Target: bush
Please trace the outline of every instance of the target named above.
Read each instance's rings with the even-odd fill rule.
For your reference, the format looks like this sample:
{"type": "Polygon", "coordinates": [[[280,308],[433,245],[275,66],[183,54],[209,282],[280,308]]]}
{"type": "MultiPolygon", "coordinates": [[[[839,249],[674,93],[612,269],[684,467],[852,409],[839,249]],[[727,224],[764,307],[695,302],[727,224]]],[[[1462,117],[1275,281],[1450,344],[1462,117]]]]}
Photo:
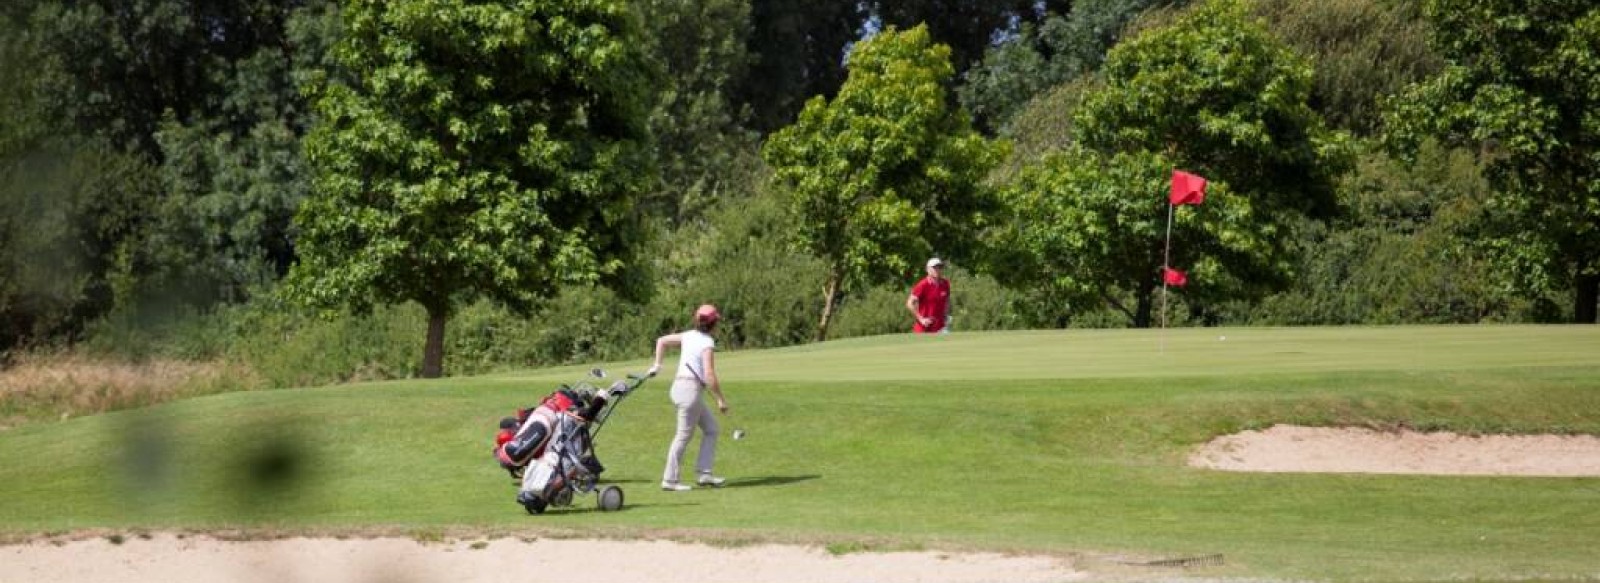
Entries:
{"type": "Polygon", "coordinates": [[[1255,306],[1229,305],[1222,319],[1226,323],[1272,325],[1415,324],[1538,321],[1546,294],[1514,294],[1474,242],[1488,188],[1472,153],[1429,144],[1420,149],[1417,163],[1408,167],[1380,153],[1367,153],[1340,186],[1341,204],[1349,211],[1346,218],[1335,224],[1306,224],[1300,228],[1298,277],[1293,289],[1268,297],[1255,306]]]}
{"type": "MultiPolygon", "coordinates": [[[[957,267],[951,267],[948,274],[951,281],[951,332],[1015,329],[1024,328],[1026,324],[1013,307],[1019,298],[1017,293],[1005,288],[988,275],[976,275],[957,267]]],[[[913,322],[905,304],[914,280],[910,279],[902,286],[879,286],[848,297],[842,302],[830,337],[841,338],[910,332],[913,322]]]]}

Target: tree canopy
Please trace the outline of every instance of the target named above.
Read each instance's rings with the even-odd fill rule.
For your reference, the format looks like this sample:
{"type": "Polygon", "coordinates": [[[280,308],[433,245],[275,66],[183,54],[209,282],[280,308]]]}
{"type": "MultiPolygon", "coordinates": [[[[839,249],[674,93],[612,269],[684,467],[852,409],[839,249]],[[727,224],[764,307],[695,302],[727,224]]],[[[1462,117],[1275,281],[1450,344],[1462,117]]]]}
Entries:
{"type": "Polygon", "coordinates": [[[1429,0],[1424,9],[1434,28],[1433,44],[1450,63],[1440,74],[1413,86],[1390,102],[1388,136],[1402,151],[1411,150],[1424,136],[1437,136],[1452,144],[1479,146],[1489,161],[1488,177],[1494,189],[1485,244],[1524,289],[1548,289],[1569,282],[1573,291],[1573,318],[1580,323],[1595,323],[1600,293],[1600,123],[1595,96],[1600,95],[1600,6],[1581,0],[1429,0]]]}
{"type": "Polygon", "coordinates": [[[1004,150],[975,133],[965,112],[951,108],[945,86],[953,74],[948,47],[934,42],[925,26],[907,30],[889,29],[856,45],[849,59],[849,77],[835,99],[812,98],[795,124],[772,134],[763,151],[778,180],[791,189],[804,249],[828,265],[823,314],[816,337],[823,340],[839,293],[849,284],[881,282],[915,272],[911,268],[932,252],[958,257],[970,252],[975,224],[995,208],[993,196],[979,183],[1004,150]]]}
{"type": "Polygon", "coordinates": [[[620,275],[637,243],[633,202],[648,176],[647,117],[655,74],[641,51],[640,24],[622,1],[571,3],[443,3],[426,0],[349,0],[343,8],[344,36],[335,49],[339,70],[325,73],[311,87],[321,121],[307,138],[306,151],[315,173],[312,192],[298,213],[300,260],[291,273],[290,292],[316,305],[367,308],[374,303],[418,302],[429,312],[429,326],[422,375],[440,375],[444,325],[454,305],[483,296],[525,311],[561,283],[590,283],[620,275]]]}
{"type": "Polygon", "coordinates": [[[1001,281],[1044,289],[1079,311],[1097,302],[1107,302],[1126,315],[1135,327],[1151,325],[1152,291],[1160,287],[1167,200],[1163,193],[1174,167],[1201,174],[1212,181],[1205,204],[1176,213],[1174,262],[1190,270],[1193,283],[1185,293],[1192,307],[1202,308],[1208,300],[1257,295],[1284,285],[1288,276],[1288,255],[1293,225],[1304,218],[1335,213],[1334,180],[1350,163],[1342,135],[1325,130],[1322,120],[1308,107],[1312,67],[1248,16],[1240,2],[1212,0],[1192,9],[1170,25],[1149,29],[1112,50],[1104,67],[1104,84],[1087,92],[1072,117],[1077,144],[1024,172],[1002,195],[1011,214],[993,230],[995,262],[1001,281]]]}

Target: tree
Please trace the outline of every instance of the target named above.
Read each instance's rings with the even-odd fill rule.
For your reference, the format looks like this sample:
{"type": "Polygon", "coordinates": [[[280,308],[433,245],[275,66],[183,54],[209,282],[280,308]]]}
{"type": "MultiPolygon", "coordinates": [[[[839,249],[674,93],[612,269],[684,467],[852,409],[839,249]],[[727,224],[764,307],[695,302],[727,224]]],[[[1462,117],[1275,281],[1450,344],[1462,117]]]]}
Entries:
{"type": "Polygon", "coordinates": [[[751,0],[751,33],[748,40],[749,53],[755,58],[749,73],[736,88],[735,94],[739,103],[752,109],[751,125],[759,132],[766,133],[790,124],[808,99],[816,95],[833,96],[845,79],[845,49],[859,37],[865,13],[863,4],[857,0],[751,0]]]}
{"type": "Polygon", "coordinates": [[[563,3],[348,0],[343,9],[344,35],[334,51],[340,67],[355,79],[345,84],[326,74],[310,86],[319,120],[305,141],[314,176],[312,193],[296,215],[300,259],[289,275],[289,293],[311,304],[369,309],[373,304],[415,301],[426,310],[429,322],[421,375],[440,376],[445,325],[455,305],[487,297],[524,313],[560,285],[602,282],[620,286],[638,238],[633,202],[649,178],[647,116],[656,74],[644,56],[637,18],[621,0],[563,3]]]}
{"type": "Polygon", "coordinates": [[[1365,136],[1374,135],[1381,125],[1380,99],[1398,92],[1406,86],[1436,73],[1443,66],[1440,57],[1426,44],[1427,25],[1415,3],[1386,0],[1259,0],[1252,5],[1252,12],[1267,19],[1269,29],[1300,53],[1311,57],[1316,65],[1310,104],[1333,126],[1365,136]]]}
{"type": "Polygon", "coordinates": [[[849,58],[849,77],[833,101],[818,96],[809,101],[796,123],[771,135],[762,152],[780,182],[791,189],[803,247],[827,266],[823,307],[816,338],[823,341],[840,294],[851,284],[880,282],[905,274],[932,251],[957,257],[967,253],[974,242],[972,235],[983,214],[993,209],[993,197],[979,182],[1004,151],[973,131],[966,113],[949,108],[945,86],[953,74],[947,46],[935,44],[925,26],[902,31],[891,28],[855,46],[849,58]]]}
{"type": "Polygon", "coordinates": [[[261,24],[282,32],[275,39],[236,61],[216,61],[207,73],[216,78],[214,106],[183,121],[169,115],[159,124],[154,137],[159,146],[165,196],[153,209],[152,229],[140,246],[142,265],[139,275],[144,294],[186,299],[188,303],[205,306],[218,301],[242,302],[252,289],[264,288],[280,279],[294,260],[292,216],[309,188],[310,172],[305,162],[302,140],[311,122],[310,107],[295,80],[329,64],[330,46],[338,37],[338,12],[330,1],[306,0],[298,10],[271,14],[285,21],[261,24]]]}
{"type": "Polygon", "coordinates": [[[984,51],[981,61],[965,72],[958,94],[962,103],[973,115],[979,126],[993,132],[1003,130],[1028,101],[1054,87],[1098,70],[1111,47],[1123,37],[1124,29],[1140,15],[1153,8],[1184,4],[1188,0],[1079,0],[1059,11],[1050,13],[1036,23],[1024,23],[1016,35],[984,51]]]}
{"type": "Polygon", "coordinates": [[[2,292],[0,316],[29,341],[73,340],[84,325],[120,310],[136,310],[142,299],[180,306],[182,300],[208,301],[245,287],[244,265],[269,264],[268,277],[274,279],[289,262],[288,218],[303,183],[298,142],[305,109],[288,71],[301,43],[289,29],[294,16],[325,0],[84,0],[23,0],[0,7],[0,61],[29,65],[3,68],[0,79],[0,197],[11,217],[0,218],[1,263],[2,292]]]}
{"type": "Polygon", "coordinates": [[[0,353],[14,346],[76,340],[85,326],[113,308],[129,243],[138,235],[158,194],[154,170],[144,157],[100,138],[75,135],[58,114],[60,103],[82,98],[56,92],[64,72],[32,17],[44,2],[18,2],[0,10],[0,62],[29,65],[0,67],[0,353]]]}
{"type": "Polygon", "coordinates": [[[995,270],[1002,282],[1041,289],[1079,310],[1101,301],[1124,313],[1134,327],[1150,326],[1154,290],[1160,287],[1167,201],[1164,192],[1173,168],[1196,172],[1213,180],[1204,205],[1177,212],[1173,233],[1176,264],[1188,268],[1195,283],[1184,291],[1188,305],[1202,312],[1208,303],[1260,295],[1283,286],[1288,278],[1290,229],[1303,218],[1329,216],[1337,210],[1333,181],[1350,162],[1344,135],[1328,131],[1307,104],[1312,74],[1310,65],[1274,38],[1235,1],[1215,0],[1196,7],[1167,26],[1150,29],[1111,50],[1103,71],[1103,85],[1089,90],[1074,113],[1072,127],[1079,143],[1029,169],[1001,194],[1010,214],[991,231],[995,270]]]}
{"type": "Polygon", "coordinates": [[[750,34],[750,8],[748,0],[633,0],[647,16],[649,53],[660,59],[667,75],[649,119],[660,169],[659,182],[645,195],[645,203],[653,213],[672,219],[675,224],[696,221],[717,198],[739,188],[759,163],[757,157],[758,135],[744,127],[750,109],[734,104],[730,94],[743,80],[754,59],[747,48],[750,34]]]}
{"type": "Polygon", "coordinates": [[[1450,144],[1478,146],[1490,161],[1487,175],[1495,191],[1488,204],[1492,229],[1482,241],[1526,291],[1569,284],[1573,294],[1573,320],[1595,324],[1600,293],[1600,123],[1595,96],[1600,94],[1600,8],[1589,2],[1570,0],[1431,0],[1424,10],[1434,29],[1432,42],[1449,63],[1441,73],[1409,88],[1390,102],[1386,121],[1391,143],[1403,152],[1412,150],[1423,136],[1437,136],[1450,144]]]}
{"type": "Polygon", "coordinates": [[[41,0],[31,16],[30,29],[41,38],[46,63],[62,74],[50,76],[47,93],[56,112],[85,135],[105,137],[115,145],[131,147],[159,163],[160,150],[155,138],[158,126],[169,117],[185,124],[198,115],[217,113],[224,91],[218,86],[229,76],[220,74],[228,65],[248,58],[265,46],[283,45],[287,15],[307,3],[299,0],[87,0],[74,2],[41,0]]]}
{"type": "Polygon", "coordinates": [[[1050,12],[1063,12],[1073,2],[1062,0],[992,0],[981,2],[962,0],[875,0],[872,13],[885,25],[903,28],[926,24],[935,40],[951,47],[953,65],[958,77],[982,57],[997,35],[1011,31],[1023,24],[1031,24],[1040,21],[1050,12]]]}

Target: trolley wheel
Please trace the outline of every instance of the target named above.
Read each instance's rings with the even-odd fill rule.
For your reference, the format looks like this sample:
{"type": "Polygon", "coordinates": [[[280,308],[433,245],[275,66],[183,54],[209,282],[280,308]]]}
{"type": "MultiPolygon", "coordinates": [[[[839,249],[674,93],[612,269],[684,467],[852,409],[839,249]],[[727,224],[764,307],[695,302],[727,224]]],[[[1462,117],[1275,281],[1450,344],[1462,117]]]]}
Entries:
{"type": "Polygon", "coordinates": [[[542,498],[536,495],[528,494],[523,493],[518,495],[518,501],[530,515],[542,514],[548,505],[542,498]]]}
{"type": "Polygon", "coordinates": [[[604,486],[599,492],[598,497],[598,504],[601,511],[613,511],[620,510],[624,503],[624,494],[620,487],[613,485],[604,486]]]}

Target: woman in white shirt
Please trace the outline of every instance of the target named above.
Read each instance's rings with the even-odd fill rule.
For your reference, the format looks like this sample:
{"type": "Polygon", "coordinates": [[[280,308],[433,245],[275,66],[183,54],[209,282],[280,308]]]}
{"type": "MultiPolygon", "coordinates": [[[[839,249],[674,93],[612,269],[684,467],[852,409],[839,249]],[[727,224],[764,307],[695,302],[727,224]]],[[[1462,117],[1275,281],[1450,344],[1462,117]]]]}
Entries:
{"type": "Polygon", "coordinates": [[[662,484],[665,491],[687,491],[692,487],[680,481],[680,469],[683,456],[697,426],[702,430],[701,447],[696,461],[697,483],[703,486],[721,486],[725,480],[712,474],[720,426],[702,400],[702,393],[708,388],[716,399],[718,409],[725,415],[728,411],[728,405],[721,390],[714,363],[715,339],[711,336],[720,317],[714,305],[699,306],[694,316],[694,329],[662,336],[656,341],[655,358],[649,374],[659,371],[666,349],[673,346],[681,346],[679,363],[670,394],[677,411],[677,425],[676,434],[669,448],[662,484]]]}

